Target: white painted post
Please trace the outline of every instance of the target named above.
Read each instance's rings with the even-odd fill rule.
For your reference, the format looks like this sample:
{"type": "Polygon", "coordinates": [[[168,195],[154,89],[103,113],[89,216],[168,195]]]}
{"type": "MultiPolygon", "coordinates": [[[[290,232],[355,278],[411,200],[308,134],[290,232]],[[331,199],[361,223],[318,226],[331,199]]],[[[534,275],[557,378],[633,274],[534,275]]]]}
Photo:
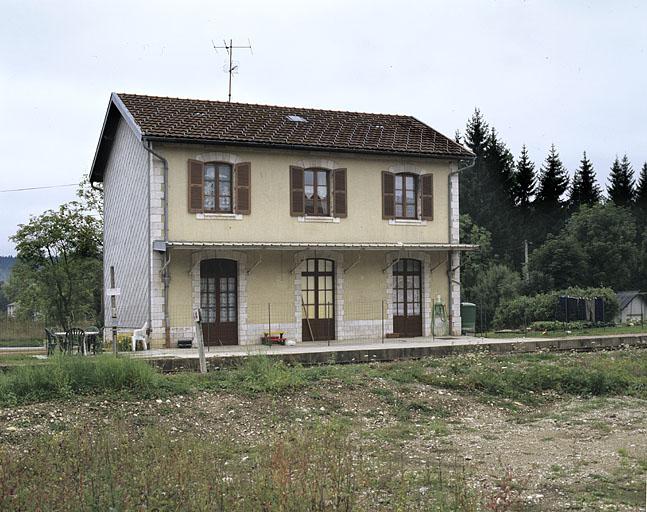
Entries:
{"type": "Polygon", "coordinates": [[[193,311],[193,316],[195,327],[195,334],[197,341],[198,347],[199,363],[199,367],[200,373],[207,373],[205,354],[204,349],[203,334],[201,326],[201,312],[200,308],[195,308],[193,311]]]}

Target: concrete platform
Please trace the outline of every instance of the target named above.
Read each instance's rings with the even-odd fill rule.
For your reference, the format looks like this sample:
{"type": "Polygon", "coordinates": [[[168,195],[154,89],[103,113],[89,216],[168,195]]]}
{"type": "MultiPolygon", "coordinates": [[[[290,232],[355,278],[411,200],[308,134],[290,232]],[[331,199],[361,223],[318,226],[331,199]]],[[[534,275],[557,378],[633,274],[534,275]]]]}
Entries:
{"type": "MultiPolygon", "coordinates": [[[[322,343],[303,342],[293,346],[265,346],[261,345],[220,347],[211,347],[205,352],[208,368],[215,368],[238,364],[245,356],[264,355],[291,363],[298,363],[307,365],[353,363],[410,359],[432,356],[439,357],[469,352],[484,351],[498,354],[511,353],[526,353],[538,351],[586,351],[632,347],[647,348],[647,333],[599,336],[576,336],[565,338],[491,338],[461,337],[390,339],[383,342],[371,340],[322,343]]],[[[147,360],[164,371],[169,372],[198,369],[198,349],[154,349],[130,354],[130,356],[147,360]]]]}

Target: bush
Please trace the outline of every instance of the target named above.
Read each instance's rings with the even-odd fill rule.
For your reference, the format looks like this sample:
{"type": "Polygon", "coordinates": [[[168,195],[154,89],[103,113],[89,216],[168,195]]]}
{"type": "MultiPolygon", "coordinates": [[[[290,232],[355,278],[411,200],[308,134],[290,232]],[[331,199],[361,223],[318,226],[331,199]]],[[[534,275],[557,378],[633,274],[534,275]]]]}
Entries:
{"type": "Polygon", "coordinates": [[[582,321],[569,322],[567,323],[556,321],[539,321],[535,322],[532,322],[530,326],[530,330],[535,331],[549,331],[572,330],[581,330],[594,325],[590,322],[582,321]]]}
{"type": "Polygon", "coordinates": [[[168,389],[170,385],[161,374],[146,362],[127,358],[117,358],[105,355],[90,358],[58,355],[46,363],[38,365],[22,365],[9,369],[4,373],[0,373],[0,405],[18,404],[44,400],[59,399],[81,394],[126,391],[142,397],[148,397],[168,389]]]}
{"type": "Polygon", "coordinates": [[[495,313],[494,322],[494,328],[519,328],[528,326],[534,322],[545,321],[555,321],[556,306],[560,296],[565,296],[589,298],[601,297],[604,301],[605,309],[604,319],[606,323],[612,322],[619,310],[619,305],[614,291],[608,288],[569,288],[569,289],[540,294],[533,296],[520,296],[513,299],[501,302],[495,313]]]}

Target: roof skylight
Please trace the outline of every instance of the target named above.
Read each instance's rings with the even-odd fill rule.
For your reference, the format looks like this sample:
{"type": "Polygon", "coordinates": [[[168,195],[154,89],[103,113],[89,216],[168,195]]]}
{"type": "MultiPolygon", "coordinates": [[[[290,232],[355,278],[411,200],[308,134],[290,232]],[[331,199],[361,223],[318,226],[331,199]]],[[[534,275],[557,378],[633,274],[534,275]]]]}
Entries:
{"type": "Polygon", "coordinates": [[[292,115],[287,115],[286,117],[289,121],[296,122],[307,122],[307,120],[301,116],[294,114],[292,115]]]}

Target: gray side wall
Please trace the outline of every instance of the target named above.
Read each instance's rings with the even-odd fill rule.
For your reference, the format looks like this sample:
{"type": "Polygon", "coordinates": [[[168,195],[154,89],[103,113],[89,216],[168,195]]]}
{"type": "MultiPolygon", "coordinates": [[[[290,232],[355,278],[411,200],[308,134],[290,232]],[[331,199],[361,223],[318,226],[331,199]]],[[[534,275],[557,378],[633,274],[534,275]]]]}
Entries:
{"type": "MultiPolygon", "coordinates": [[[[119,327],[132,328],[141,328],[148,319],[149,301],[149,279],[148,200],[148,155],[124,120],[120,120],[111,152],[104,174],[104,291],[110,287],[110,267],[114,265],[115,285],[121,292],[117,299],[117,323],[119,327]]],[[[104,294],[104,318],[106,327],[112,326],[110,298],[104,294]]]]}

